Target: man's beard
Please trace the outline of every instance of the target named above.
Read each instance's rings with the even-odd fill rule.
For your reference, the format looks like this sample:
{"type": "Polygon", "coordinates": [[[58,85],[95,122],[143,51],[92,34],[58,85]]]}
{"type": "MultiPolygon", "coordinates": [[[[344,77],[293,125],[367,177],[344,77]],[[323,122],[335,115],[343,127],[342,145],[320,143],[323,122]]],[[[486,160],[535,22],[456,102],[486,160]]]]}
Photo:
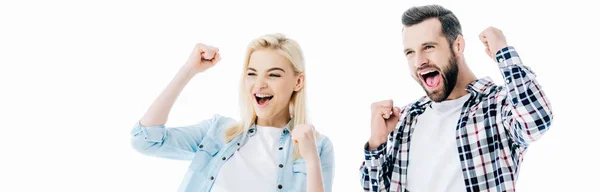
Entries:
{"type": "Polygon", "coordinates": [[[452,53],[451,57],[448,62],[449,64],[442,70],[435,66],[431,65],[423,66],[416,71],[418,71],[422,68],[426,68],[431,67],[435,68],[440,72],[441,80],[444,86],[442,90],[428,91],[426,87],[420,79],[419,83],[427,94],[430,99],[436,102],[440,102],[446,100],[453,90],[457,83],[458,67],[455,55],[452,53]]]}

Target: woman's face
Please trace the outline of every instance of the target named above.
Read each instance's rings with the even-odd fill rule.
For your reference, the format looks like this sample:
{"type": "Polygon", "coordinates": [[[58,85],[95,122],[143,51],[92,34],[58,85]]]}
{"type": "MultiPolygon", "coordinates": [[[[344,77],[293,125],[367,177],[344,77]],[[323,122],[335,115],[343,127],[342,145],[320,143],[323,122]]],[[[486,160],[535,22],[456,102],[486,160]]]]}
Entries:
{"type": "Polygon", "coordinates": [[[257,115],[258,119],[267,120],[278,118],[289,118],[289,104],[293,92],[301,89],[303,81],[303,73],[297,76],[294,71],[293,66],[287,58],[279,54],[277,50],[273,49],[260,49],[255,51],[251,54],[246,72],[245,83],[246,91],[252,99],[254,109],[257,115]]]}

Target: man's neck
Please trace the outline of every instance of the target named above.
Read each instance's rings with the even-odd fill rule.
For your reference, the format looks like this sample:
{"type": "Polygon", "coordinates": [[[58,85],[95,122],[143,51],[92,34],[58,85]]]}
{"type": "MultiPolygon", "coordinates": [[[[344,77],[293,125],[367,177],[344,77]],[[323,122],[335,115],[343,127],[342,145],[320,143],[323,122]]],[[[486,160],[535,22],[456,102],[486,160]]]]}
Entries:
{"type": "Polygon", "coordinates": [[[466,89],[469,84],[476,80],[477,80],[477,78],[473,72],[468,68],[467,64],[463,61],[459,66],[459,73],[457,77],[457,82],[451,93],[446,100],[453,100],[461,97],[469,93],[466,89]]]}

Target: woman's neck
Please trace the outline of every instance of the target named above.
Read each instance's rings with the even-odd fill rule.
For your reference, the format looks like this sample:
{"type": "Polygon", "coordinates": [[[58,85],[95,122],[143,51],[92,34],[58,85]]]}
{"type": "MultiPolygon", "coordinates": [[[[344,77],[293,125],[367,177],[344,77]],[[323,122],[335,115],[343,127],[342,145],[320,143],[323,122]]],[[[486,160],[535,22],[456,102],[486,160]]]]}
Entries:
{"type": "Polygon", "coordinates": [[[283,128],[287,125],[291,118],[289,113],[287,110],[283,110],[283,112],[281,112],[273,116],[265,118],[257,118],[256,124],[260,126],[267,126],[272,127],[283,128]]]}

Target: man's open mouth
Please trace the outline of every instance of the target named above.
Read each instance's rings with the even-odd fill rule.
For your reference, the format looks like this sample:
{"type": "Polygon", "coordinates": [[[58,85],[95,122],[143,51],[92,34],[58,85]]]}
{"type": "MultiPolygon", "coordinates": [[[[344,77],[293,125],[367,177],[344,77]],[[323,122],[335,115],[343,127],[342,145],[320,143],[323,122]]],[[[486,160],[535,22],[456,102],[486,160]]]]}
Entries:
{"type": "Polygon", "coordinates": [[[428,70],[423,70],[419,72],[419,74],[422,80],[426,86],[430,89],[436,88],[440,83],[440,80],[441,76],[440,72],[434,69],[426,69],[428,70]]]}

